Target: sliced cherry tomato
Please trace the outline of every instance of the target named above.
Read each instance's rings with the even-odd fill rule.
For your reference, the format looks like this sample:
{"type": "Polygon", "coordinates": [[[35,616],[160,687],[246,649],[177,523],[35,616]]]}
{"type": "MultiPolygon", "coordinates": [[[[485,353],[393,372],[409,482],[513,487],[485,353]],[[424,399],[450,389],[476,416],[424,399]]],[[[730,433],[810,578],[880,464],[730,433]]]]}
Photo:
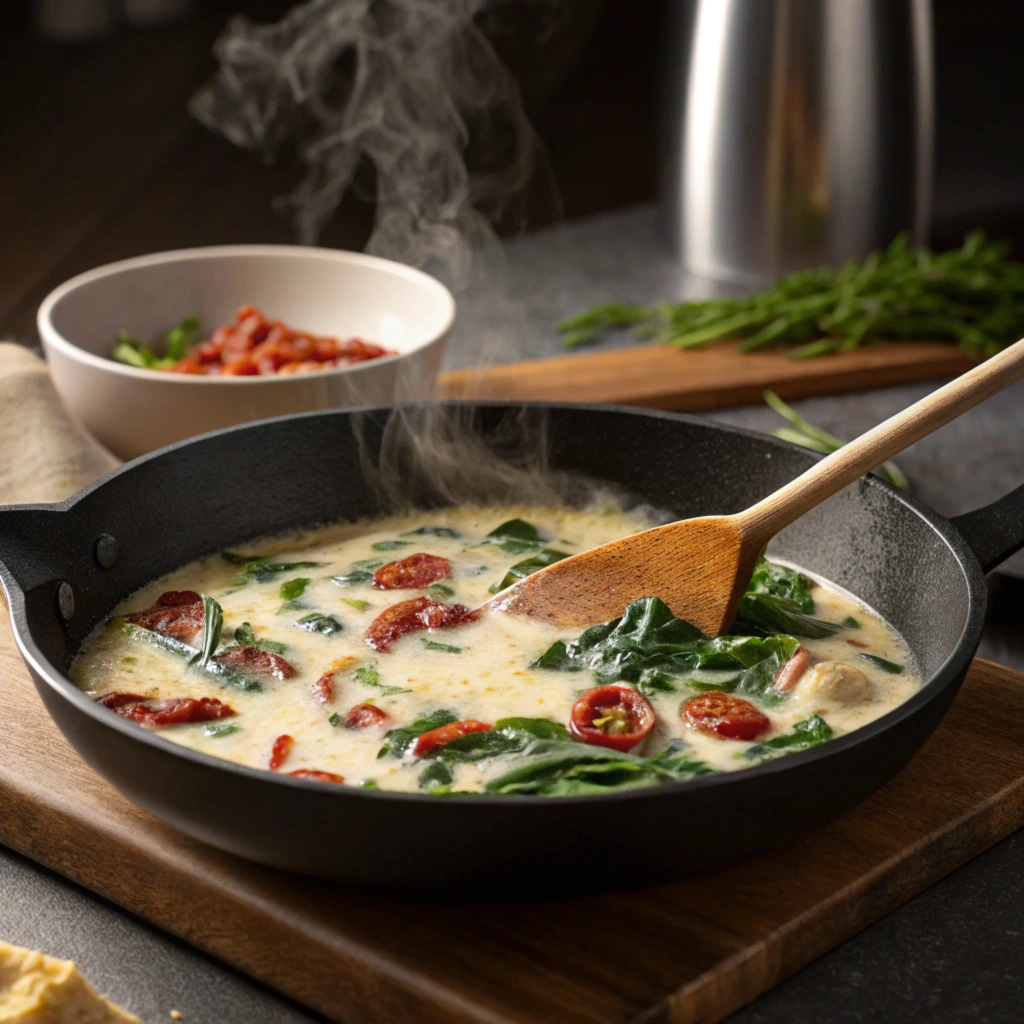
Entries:
{"type": "Polygon", "coordinates": [[[774,689],[780,692],[787,692],[793,688],[805,672],[810,662],[810,653],[806,648],[799,646],[781,668],[774,679],[773,685],[774,689]]]}
{"type": "Polygon", "coordinates": [[[276,770],[280,769],[287,759],[294,745],[294,738],[290,735],[284,734],[275,738],[269,760],[268,765],[271,770],[276,770]]]}
{"type": "Polygon", "coordinates": [[[97,701],[118,714],[147,728],[156,728],[165,726],[203,722],[234,716],[235,712],[231,707],[214,698],[167,698],[160,700],[150,700],[138,694],[116,692],[103,696],[97,701]]]}
{"type": "Polygon", "coordinates": [[[412,749],[412,753],[416,756],[422,756],[463,736],[477,732],[490,731],[494,726],[472,719],[454,722],[429,731],[420,735],[412,749]]]}
{"type": "Polygon", "coordinates": [[[391,562],[378,569],[374,574],[373,587],[380,590],[415,588],[424,588],[451,575],[451,567],[449,561],[441,557],[421,552],[411,555],[401,560],[391,562]]]}
{"type": "Polygon", "coordinates": [[[340,784],[344,784],[345,780],[343,776],[324,771],[311,769],[298,769],[286,773],[292,777],[313,780],[327,783],[340,784]]]}
{"type": "Polygon", "coordinates": [[[274,653],[253,647],[232,648],[213,658],[214,660],[228,667],[241,671],[269,675],[279,679],[289,679],[297,673],[294,667],[285,659],[274,653]]]}
{"type": "Polygon", "coordinates": [[[652,705],[642,694],[622,684],[613,684],[594,688],[581,695],[572,708],[569,725],[570,733],[583,742],[627,753],[639,746],[646,740],[654,725],[656,718],[652,705]]]}
{"type": "Polygon", "coordinates": [[[750,702],[719,691],[711,691],[688,700],[681,708],[681,716],[688,724],[702,732],[724,739],[753,740],[771,728],[770,720],[750,702]]]}
{"type": "Polygon", "coordinates": [[[461,623],[475,620],[475,614],[461,604],[447,605],[422,596],[398,603],[386,609],[377,617],[366,631],[365,640],[368,645],[376,650],[385,652],[389,650],[391,644],[405,634],[425,629],[447,628],[461,623]]]}
{"type": "Polygon", "coordinates": [[[385,711],[369,703],[361,703],[351,708],[343,721],[346,728],[363,728],[380,725],[387,721],[390,717],[385,711]]]}
{"type": "Polygon", "coordinates": [[[315,682],[311,688],[311,692],[315,700],[321,704],[328,704],[333,702],[334,698],[334,680],[335,674],[332,670],[325,673],[315,682]]]}

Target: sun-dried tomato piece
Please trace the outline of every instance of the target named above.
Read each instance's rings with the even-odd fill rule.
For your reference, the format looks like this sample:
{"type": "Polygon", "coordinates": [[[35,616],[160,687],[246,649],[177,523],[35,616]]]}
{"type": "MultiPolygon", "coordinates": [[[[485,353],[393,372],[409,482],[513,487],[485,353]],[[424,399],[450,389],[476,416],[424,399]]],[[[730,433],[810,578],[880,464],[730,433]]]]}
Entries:
{"type": "Polygon", "coordinates": [[[385,711],[369,703],[361,703],[351,708],[347,713],[343,723],[347,729],[362,728],[380,725],[387,721],[390,717],[385,711]]]}
{"type": "Polygon", "coordinates": [[[770,720],[749,702],[720,691],[711,691],[686,701],[681,709],[681,716],[688,724],[702,732],[724,739],[753,740],[771,728],[770,720]]]}
{"type": "Polygon", "coordinates": [[[470,719],[453,722],[421,734],[412,749],[412,753],[416,756],[423,756],[434,750],[466,735],[473,733],[493,730],[493,725],[470,719]]]}
{"type": "Polygon", "coordinates": [[[405,634],[425,629],[447,628],[466,622],[475,621],[477,615],[461,604],[447,605],[422,596],[398,603],[386,609],[377,617],[366,631],[365,640],[368,645],[378,651],[388,651],[392,643],[405,634]]]}
{"type": "Polygon", "coordinates": [[[296,674],[295,668],[285,659],[274,653],[253,647],[231,648],[216,656],[214,660],[228,667],[244,673],[253,673],[269,675],[279,679],[288,679],[296,674]]]}
{"type": "Polygon", "coordinates": [[[805,672],[810,663],[810,653],[806,648],[799,646],[776,674],[773,684],[774,689],[780,692],[787,692],[793,688],[805,672]]]}
{"type": "Polygon", "coordinates": [[[204,627],[204,614],[201,596],[193,591],[169,591],[160,596],[155,605],[140,612],[132,613],[124,616],[124,621],[189,643],[204,627]]]}
{"type": "Polygon", "coordinates": [[[191,605],[202,601],[201,595],[193,591],[187,590],[185,591],[169,591],[162,594],[157,601],[157,605],[162,606],[174,607],[191,605]]]}
{"type": "Polygon", "coordinates": [[[186,697],[151,700],[136,694],[117,692],[106,695],[97,701],[118,714],[147,728],[203,722],[234,716],[236,712],[229,706],[214,698],[196,698],[186,697]]]}
{"type": "Polygon", "coordinates": [[[373,587],[380,590],[415,588],[422,588],[451,576],[451,567],[449,561],[441,557],[420,552],[382,566],[374,573],[373,587]]]}
{"type": "Polygon", "coordinates": [[[151,699],[143,695],[122,691],[114,691],[96,699],[96,702],[112,710],[116,710],[120,708],[134,704],[144,703],[151,699]]]}
{"type": "Polygon", "coordinates": [[[268,765],[271,770],[278,770],[286,761],[294,745],[294,738],[288,734],[284,734],[275,738],[269,760],[268,765]]]}
{"type": "Polygon", "coordinates": [[[311,686],[311,694],[318,703],[323,704],[328,704],[333,702],[334,698],[334,672],[326,672],[311,686]]]}
{"type": "Polygon", "coordinates": [[[291,777],[300,778],[335,784],[344,784],[345,780],[343,776],[326,771],[310,769],[298,769],[287,773],[291,777]]]}

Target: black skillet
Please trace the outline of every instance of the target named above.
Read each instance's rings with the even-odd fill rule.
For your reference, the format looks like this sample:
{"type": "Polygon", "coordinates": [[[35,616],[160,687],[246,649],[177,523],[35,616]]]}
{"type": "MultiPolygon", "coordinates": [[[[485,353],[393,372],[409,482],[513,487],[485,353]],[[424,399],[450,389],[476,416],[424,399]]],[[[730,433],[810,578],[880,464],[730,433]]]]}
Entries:
{"type": "MultiPolygon", "coordinates": [[[[176,745],[101,708],[76,690],[64,674],[81,641],[114,604],[146,582],[202,555],[258,537],[380,510],[363,476],[349,411],[282,418],[219,432],[137,459],[60,505],[0,508],[0,569],[21,651],[48,711],[84,760],[135,804],[203,841],[266,865],[353,883],[489,891],[568,885],[615,889],[665,879],[747,857],[787,842],[847,811],[894,775],[933,732],[958,690],[981,636],[986,602],[985,573],[1024,544],[1024,486],[989,507],[949,521],[875,477],[867,477],[814,510],[778,537],[772,550],[856,593],[895,625],[908,642],[926,683],[915,697],[877,721],[825,745],[756,768],[616,795],[579,798],[440,798],[310,783],[236,765],[176,745]]],[[[665,413],[560,405],[527,409],[527,417],[547,417],[551,465],[618,485],[679,517],[740,511],[807,468],[815,455],[765,436],[665,413]]],[[[474,413],[478,426],[490,438],[510,406],[482,405],[474,413]]],[[[379,444],[384,413],[370,412],[365,435],[370,449],[379,444]]]]}

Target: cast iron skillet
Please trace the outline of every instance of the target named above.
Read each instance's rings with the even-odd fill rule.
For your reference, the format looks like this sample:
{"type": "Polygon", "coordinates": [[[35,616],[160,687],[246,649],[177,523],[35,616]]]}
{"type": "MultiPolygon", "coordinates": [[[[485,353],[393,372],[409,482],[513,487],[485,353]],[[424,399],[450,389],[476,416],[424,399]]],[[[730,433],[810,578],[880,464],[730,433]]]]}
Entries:
{"type": "MultiPolygon", "coordinates": [[[[327,786],[246,768],[177,746],[97,706],[73,687],[64,674],[80,642],[116,602],[149,580],[204,554],[268,534],[379,511],[363,479],[349,411],[273,419],[184,442],[126,465],[60,505],[0,509],[0,566],[19,645],[48,711],[84,760],[133,802],[188,834],[254,861],[302,873],[363,884],[487,891],[556,886],[627,887],[702,870],[789,842],[845,812],[891,778],[930,736],[958,691],[982,631],[986,597],[984,573],[1024,544],[1024,486],[988,508],[949,521],[874,477],[866,478],[810,513],[779,537],[772,550],[853,591],[891,621],[907,640],[927,683],[914,698],[871,725],[812,750],[747,770],[617,795],[580,798],[445,798],[327,786]]],[[[552,465],[616,483],[681,517],[740,511],[805,469],[816,456],[766,436],[659,412],[558,405],[528,408],[527,416],[548,416],[552,465]]],[[[473,411],[481,430],[491,436],[509,405],[481,405],[473,411]]],[[[368,444],[378,445],[385,410],[368,413],[368,444]]]]}

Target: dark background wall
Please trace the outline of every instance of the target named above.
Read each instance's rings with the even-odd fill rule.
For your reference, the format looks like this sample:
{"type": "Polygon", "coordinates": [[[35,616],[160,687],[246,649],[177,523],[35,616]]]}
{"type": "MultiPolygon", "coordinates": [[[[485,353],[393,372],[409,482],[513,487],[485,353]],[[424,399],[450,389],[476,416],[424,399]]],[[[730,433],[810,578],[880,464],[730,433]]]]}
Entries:
{"type": "MultiPolygon", "coordinates": [[[[213,70],[211,46],[229,14],[242,9],[257,19],[275,19],[291,5],[285,0],[205,0],[187,22],[145,30],[123,28],[103,42],[66,45],[41,40],[31,29],[27,3],[0,5],[0,123],[5,153],[0,165],[0,332],[27,338],[37,301],[58,281],[89,266],[145,251],[220,241],[291,241],[290,227],[270,207],[271,199],[294,185],[299,169],[286,158],[269,167],[253,154],[241,153],[190,120],[184,103],[213,70]]],[[[501,3],[491,25],[497,46],[516,70],[562,197],[562,210],[540,203],[530,211],[534,225],[561,215],[571,218],[650,199],[655,195],[660,36],[667,0],[572,0],[558,26],[538,42],[536,5],[526,0],[501,3]]],[[[1003,0],[936,0],[937,145],[933,243],[954,244],[970,227],[979,226],[1024,245],[1024,76],[1021,69],[1024,5],[1003,0]]],[[[326,244],[359,246],[367,235],[373,210],[355,198],[346,202],[324,236],[326,244]]]]}

